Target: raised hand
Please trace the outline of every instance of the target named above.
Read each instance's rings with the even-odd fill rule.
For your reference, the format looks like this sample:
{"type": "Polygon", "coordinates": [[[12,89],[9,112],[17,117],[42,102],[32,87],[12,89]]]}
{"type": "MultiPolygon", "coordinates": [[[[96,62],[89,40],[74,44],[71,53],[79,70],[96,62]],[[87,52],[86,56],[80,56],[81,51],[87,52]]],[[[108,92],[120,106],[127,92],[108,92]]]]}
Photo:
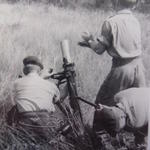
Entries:
{"type": "Polygon", "coordinates": [[[83,32],[81,36],[84,41],[88,42],[89,40],[93,40],[93,35],[88,32],[83,32]]]}
{"type": "Polygon", "coordinates": [[[86,47],[90,47],[89,41],[92,40],[93,40],[93,35],[88,32],[83,32],[81,36],[81,37],[83,40],[84,41],[80,41],[78,44],[81,46],[86,47]]]}

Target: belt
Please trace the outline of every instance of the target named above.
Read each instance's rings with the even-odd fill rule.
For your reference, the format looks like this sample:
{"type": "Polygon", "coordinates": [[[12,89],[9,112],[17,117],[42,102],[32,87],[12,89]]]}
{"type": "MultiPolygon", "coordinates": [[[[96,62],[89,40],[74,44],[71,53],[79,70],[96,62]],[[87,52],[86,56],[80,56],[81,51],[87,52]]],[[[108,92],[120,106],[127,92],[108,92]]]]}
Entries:
{"type": "Polygon", "coordinates": [[[140,59],[141,61],[141,57],[139,55],[138,57],[130,58],[113,58],[112,61],[112,65],[113,67],[117,67],[125,65],[131,63],[135,63],[139,61],[140,59]]]}
{"type": "Polygon", "coordinates": [[[33,111],[19,112],[18,113],[18,117],[19,119],[26,118],[30,118],[43,117],[45,117],[43,118],[47,117],[45,118],[50,117],[48,116],[53,114],[53,112],[48,112],[47,110],[43,109],[44,110],[33,111]]]}

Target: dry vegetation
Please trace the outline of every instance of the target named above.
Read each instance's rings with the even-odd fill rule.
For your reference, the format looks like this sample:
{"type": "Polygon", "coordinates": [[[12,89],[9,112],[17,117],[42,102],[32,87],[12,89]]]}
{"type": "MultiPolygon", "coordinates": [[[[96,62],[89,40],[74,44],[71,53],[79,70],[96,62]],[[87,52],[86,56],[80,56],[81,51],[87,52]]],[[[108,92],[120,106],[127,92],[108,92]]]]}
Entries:
{"type": "MultiPolygon", "coordinates": [[[[80,39],[80,36],[82,32],[87,30],[91,32],[95,35],[99,35],[101,26],[105,18],[112,14],[112,12],[106,12],[98,10],[97,11],[91,10],[81,9],[71,10],[63,8],[58,8],[53,6],[39,5],[28,5],[16,4],[12,5],[6,4],[1,4],[0,7],[0,86],[1,113],[0,128],[0,149],[14,150],[18,150],[31,149],[27,146],[28,142],[24,142],[24,146],[21,141],[19,136],[14,136],[11,129],[6,128],[6,124],[4,119],[6,112],[7,112],[12,101],[11,92],[12,84],[15,79],[21,74],[22,64],[22,60],[25,56],[30,55],[36,55],[40,57],[43,61],[46,68],[53,67],[57,73],[62,67],[62,58],[60,48],[60,41],[66,38],[70,40],[70,45],[71,55],[76,65],[77,78],[76,78],[79,96],[83,97],[87,99],[92,102],[94,101],[97,92],[101,84],[109,70],[111,65],[111,62],[108,55],[106,54],[99,56],[93,53],[90,49],[84,48],[79,47],[77,44],[80,39]]],[[[150,26],[150,20],[149,22],[150,15],[145,14],[141,14],[136,12],[135,14],[140,21],[142,28],[143,56],[146,69],[147,81],[150,79],[149,74],[149,65],[150,53],[149,49],[150,31],[149,24],[150,26]]],[[[81,105],[83,112],[83,117],[85,120],[86,124],[91,125],[92,122],[93,110],[92,108],[82,103],[81,105]]],[[[48,149],[48,147],[45,143],[45,147],[34,147],[34,145],[30,145],[32,150],[35,149],[48,149]]],[[[59,146],[56,148],[59,149],[59,146]]]]}

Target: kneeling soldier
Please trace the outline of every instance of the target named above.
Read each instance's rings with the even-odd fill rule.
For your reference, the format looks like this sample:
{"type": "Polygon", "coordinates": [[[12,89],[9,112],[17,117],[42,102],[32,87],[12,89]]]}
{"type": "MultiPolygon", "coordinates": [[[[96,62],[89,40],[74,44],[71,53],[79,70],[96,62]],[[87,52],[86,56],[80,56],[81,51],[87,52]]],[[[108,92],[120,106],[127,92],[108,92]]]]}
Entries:
{"type": "MultiPolygon", "coordinates": [[[[53,104],[53,99],[58,100],[60,96],[60,95],[59,91],[57,87],[53,82],[45,80],[41,77],[40,78],[40,73],[43,68],[43,66],[41,62],[37,57],[33,56],[27,56],[23,61],[24,66],[23,71],[25,75],[25,76],[16,80],[14,84],[14,96],[15,94],[14,100],[16,105],[12,108],[15,109],[17,113],[15,115],[14,120],[17,125],[17,126],[21,127],[30,133],[30,132],[36,137],[48,140],[50,128],[49,127],[51,123],[50,119],[51,119],[50,115],[51,116],[55,110],[55,108],[53,104]]],[[[10,121],[14,111],[10,111],[8,114],[8,122],[11,123],[10,121]]]]}
{"type": "Polygon", "coordinates": [[[113,136],[114,136],[123,129],[133,132],[135,135],[135,140],[136,144],[141,144],[142,141],[143,143],[144,138],[147,134],[147,126],[149,121],[150,95],[150,88],[132,88],[122,91],[115,95],[114,100],[117,102],[116,105],[111,107],[103,105],[100,105],[100,108],[95,111],[94,122],[93,127],[98,136],[99,132],[104,129],[113,136]]]}

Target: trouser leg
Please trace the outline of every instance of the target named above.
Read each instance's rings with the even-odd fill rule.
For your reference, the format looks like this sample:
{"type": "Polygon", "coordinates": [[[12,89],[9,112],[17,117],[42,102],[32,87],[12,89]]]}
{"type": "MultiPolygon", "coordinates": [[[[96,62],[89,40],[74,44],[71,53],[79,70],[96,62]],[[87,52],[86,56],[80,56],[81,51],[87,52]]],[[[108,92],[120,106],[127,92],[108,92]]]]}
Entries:
{"type": "Polygon", "coordinates": [[[99,103],[104,104],[110,106],[111,106],[115,104],[114,99],[113,99],[115,94],[123,90],[133,87],[142,87],[146,85],[145,82],[145,78],[143,66],[139,61],[137,64],[131,63],[128,64],[115,67],[115,66],[112,67],[110,72],[100,88],[100,89],[97,95],[95,103],[97,104],[99,103]]]}
{"type": "Polygon", "coordinates": [[[143,65],[141,61],[135,68],[134,71],[135,69],[134,74],[135,72],[135,77],[133,86],[136,87],[146,87],[146,81],[145,74],[145,70],[143,65]]]}
{"type": "Polygon", "coordinates": [[[144,144],[145,142],[145,137],[147,136],[148,130],[148,125],[143,126],[142,128],[138,129],[134,132],[135,139],[135,143],[136,145],[140,144],[144,144]]]}
{"type": "Polygon", "coordinates": [[[53,126],[51,121],[50,123],[50,116],[48,112],[37,112],[39,113],[33,112],[34,113],[30,112],[32,113],[27,113],[23,115],[20,116],[20,121],[19,119],[18,126],[19,128],[24,130],[28,135],[30,135],[36,139],[36,140],[41,142],[42,141],[49,141],[51,137],[53,130],[52,132],[52,127],[54,127],[54,124],[53,126]]]}
{"type": "Polygon", "coordinates": [[[94,116],[93,126],[93,130],[95,134],[95,138],[94,143],[96,150],[115,150],[113,146],[112,147],[111,139],[110,135],[105,131],[103,127],[101,122],[99,121],[101,116],[97,111],[95,111],[94,116]]]}
{"type": "Polygon", "coordinates": [[[17,119],[18,110],[16,105],[14,105],[7,114],[6,117],[6,121],[8,125],[13,126],[17,123],[17,121],[18,117],[17,119]]]}

